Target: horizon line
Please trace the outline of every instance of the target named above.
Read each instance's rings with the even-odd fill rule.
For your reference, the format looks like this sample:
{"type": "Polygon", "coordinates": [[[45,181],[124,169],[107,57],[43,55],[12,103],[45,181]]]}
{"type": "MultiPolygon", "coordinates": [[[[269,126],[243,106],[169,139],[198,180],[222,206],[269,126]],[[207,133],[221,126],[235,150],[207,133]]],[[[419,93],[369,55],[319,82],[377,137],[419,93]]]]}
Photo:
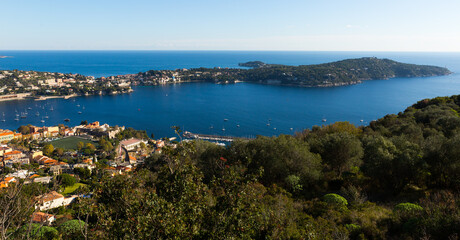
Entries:
{"type": "Polygon", "coordinates": [[[382,50],[235,50],[221,49],[223,50],[215,49],[203,50],[181,49],[0,49],[0,51],[166,51],[184,51],[197,52],[201,51],[206,52],[250,52],[370,52],[387,53],[385,52],[392,53],[460,53],[460,51],[418,51],[406,50],[402,51],[394,50],[390,50],[386,51],[382,50]]]}

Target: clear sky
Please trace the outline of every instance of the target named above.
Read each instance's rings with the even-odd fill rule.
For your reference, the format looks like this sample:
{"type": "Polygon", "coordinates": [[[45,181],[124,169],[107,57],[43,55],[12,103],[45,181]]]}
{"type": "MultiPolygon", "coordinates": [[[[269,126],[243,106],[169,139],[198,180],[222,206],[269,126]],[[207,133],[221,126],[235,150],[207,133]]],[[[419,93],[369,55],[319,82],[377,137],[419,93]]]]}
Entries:
{"type": "Polygon", "coordinates": [[[324,51],[443,51],[447,52],[460,51],[460,0],[266,0],[80,0],[76,1],[58,0],[0,0],[0,50],[7,50],[148,50],[301,50],[324,51]]]}

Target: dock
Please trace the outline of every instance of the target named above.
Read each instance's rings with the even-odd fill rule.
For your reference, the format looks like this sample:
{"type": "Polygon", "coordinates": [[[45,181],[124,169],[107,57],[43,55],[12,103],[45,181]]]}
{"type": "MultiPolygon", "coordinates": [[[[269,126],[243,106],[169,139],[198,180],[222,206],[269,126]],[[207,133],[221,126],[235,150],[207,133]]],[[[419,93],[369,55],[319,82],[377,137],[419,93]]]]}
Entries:
{"type": "Polygon", "coordinates": [[[213,135],[201,134],[193,133],[186,131],[183,133],[183,137],[193,139],[198,139],[211,141],[228,142],[232,142],[237,139],[244,139],[246,140],[251,139],[253,138],[247,137],[241,137],[227,136],[213,135]]]}

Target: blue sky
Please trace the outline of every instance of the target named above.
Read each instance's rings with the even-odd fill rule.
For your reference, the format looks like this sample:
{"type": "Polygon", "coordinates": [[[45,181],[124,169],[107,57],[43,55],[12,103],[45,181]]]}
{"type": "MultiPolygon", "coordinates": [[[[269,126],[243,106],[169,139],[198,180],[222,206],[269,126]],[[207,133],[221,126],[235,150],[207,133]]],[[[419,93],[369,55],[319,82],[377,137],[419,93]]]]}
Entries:
{"type": "Polygon", "coordinates": [[[244,0],[165,0],[161,1],[133,0],[84,0],[74,1],[52,0],[2,0],[0,19],[0,49],[5,50],[78,50],[82,49],[95,50],[293,50],[328,51],[435,51],[456,52],[460,51],[460,1],[456,0],[387,0],[383,1],[359,0],[325,0],[321,1],[299,0],[244,0]]]}

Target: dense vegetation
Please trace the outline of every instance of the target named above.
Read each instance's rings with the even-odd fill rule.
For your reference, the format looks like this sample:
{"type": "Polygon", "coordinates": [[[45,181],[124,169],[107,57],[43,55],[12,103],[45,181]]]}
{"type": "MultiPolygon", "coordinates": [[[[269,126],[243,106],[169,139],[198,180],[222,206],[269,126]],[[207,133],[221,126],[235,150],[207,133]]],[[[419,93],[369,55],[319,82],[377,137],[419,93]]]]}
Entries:
{"type": "Polygon", "coordinates": [[[460,202],[458,192],[460,188],[460,95],[420,101],[397,115],[388,115],[364,127],[357,127],[346,122],[340,122],[303,131],[295,136],[259,137],[254,140],[238,141],[227,147],[221,147],[205,141],[182,142],[175,147],[163,148],[163,152],[152,156],[132,174],[111,177],[105,176],[100,179],[86,182],[92,198],[81,198],[72,208],[73,216],[89,223],[83,234],[92,239],[334,239],[457,239],[460,228],[460,202]]]}
{"type": "Polygon", "coordinates": [[[258,61],[245,63],[239,65],[253,67],[255,68],[241,73],[241,80],[247,81],[266,82],[273,80],[279,80],[283,84],[307,86],[330,86],[354,84],[364,80],[383,79],[398,77],[419,77],[445,75],[450,74],[449,70],[439,67],[400,63],[389,59],[365,58],[349,59],[331,63],[312,65],[291,66],[266,64],[258,61]]]}

